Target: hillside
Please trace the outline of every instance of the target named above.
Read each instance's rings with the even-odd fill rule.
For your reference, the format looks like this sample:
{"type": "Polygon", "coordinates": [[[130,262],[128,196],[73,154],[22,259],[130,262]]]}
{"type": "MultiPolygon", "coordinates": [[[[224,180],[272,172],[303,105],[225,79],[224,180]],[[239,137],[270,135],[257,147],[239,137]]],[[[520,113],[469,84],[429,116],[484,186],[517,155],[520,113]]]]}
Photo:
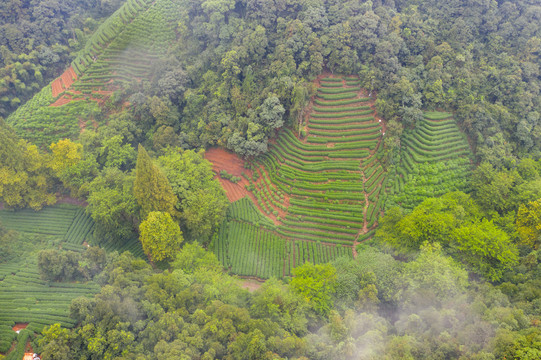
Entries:
{"type": "Polygon", "coordinates": [[[92,36],[66,71],[24,105],[20,107],[5,121],[16,130],[18,135],[39,145],[46,145],[66,137],[74,139],[78,137],[79,132],[87,126],[95,128],[105,119],[101,105],[115,92],[151,79],[152,64],[162,58],[175,39],[175,24],[174,15],[179,5],[169,0],[129,0],[104,22],[92,36]]]}
{"type": "Polygon", "coordinates": [[[389,173],[381,162],[385,132],[385,120],[379,119],[373,109],[374,99],[366,96],[355,76],[322,76],[316,81],[317,91],[300,133],[300,138],[289,129],[282,130],[269,148],[268,153],[245,163],[233,154],[211,148],[206,157],[214,163],[214,169],[232,204],[224,224],[215,240],[214,249],[220,260],[236,274],[258,276],[262,278],[288,276],[293,268],[307,261],[318,263],[329,261],[334,257],[332,250],[334,244],[354,249],[356,244],[371,237],[384,208],[395,206],[410,210],[427,198],[458,190],[465,191],[469,189],[468,180],[471,169],[469,145],[450,114],[433,112],[427,112],[423,121],[402,136],[401,163],[389,173]],[[238,182],[232,182],[224,173],[238,177],[238,182]]]}
{"type": "Polygon", "coordinates": [[[308,1],[241,0],[0,0],[0,360],[20,360],[25,352],[39,353],[41,359],[314,359],[418,359],[529,360],[541,358],[541,9],[534,0],[477,1],[465,0],[336,0],[308,1]]]}
{"type": "Polygon", "coordinates": [[[221,153],[212,149],[207,153],[207,158],[213,162],[216,174],[223,172],[240,178],[238,184],[219,176],[221,183],[233,203],[214,243],[215,252],[224,265],[231,266],[233,273],[267,278],[273,275],[279,277],[291,275],[291,269],[309,261],[313,263],[323,263],[343,254],[353,255],[353,248],[359,238],[363,239],[374,226],[384,202],[384,197],[379,197],[384,179],[384,170],[378,159],[381,153],[384,124],[374,118],[373,100],[360,89],[357,77],[321,76],[317,83],[317,93],[302,129],[302,141],[289,129],[281,130],[275,142],[270,145],[268,153],[245,163],[231,154],[221,153]]]}
{"type": "Polygon", "coordinates": [[[17,322],[27,325],[26,329],[39,333],[46,326],[58,323],[65,327],[73,327],[76,322],[70,318],[69,305],[73,299],[80,296],[91,297],[101,289],[95,282],[77,283],[56,283],[47,281],[41,278],[38,268],[38,251],[45,249],[61,248],[81,252],[85,249],[82,245],[84,241],[91,241],[93,223],[81,207],[66,205],[45,208],[37,213],[31,210],[15,212],[0,209],[0,222],[8,228],[19,232],[17,251],[6,258],[2,255],[3,260],[0,265],[0,353],[6,353],[17,336],[12,328],[17,322]]]}
{"type": "Polygon", "coordinates": [[[414,129],[405,131],[401,139],[400,163],[396,167],[390,178],[390,195],[387,208],[397,205],[410,210],[427,198],[440,196],[448,192],[457,191],[469,192],[473,158],[466,136],[458,128],[452,114],[436,112],[425,112],[424,119],[416,124],[414,129]]]}

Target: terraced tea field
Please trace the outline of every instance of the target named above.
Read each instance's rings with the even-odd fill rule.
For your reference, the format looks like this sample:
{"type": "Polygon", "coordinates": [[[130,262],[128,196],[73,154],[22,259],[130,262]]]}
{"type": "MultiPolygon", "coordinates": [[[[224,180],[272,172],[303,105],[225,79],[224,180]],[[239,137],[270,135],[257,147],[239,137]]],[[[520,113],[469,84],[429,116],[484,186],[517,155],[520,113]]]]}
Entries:
{"type": "Polygon", "coordinates": [[[83,242],[90,239],[94,224],[80,207],[69,205],[59,205],[45,208],[38,212],[28,209],[16,211],[0,210],[0,221],[4,227],[19,232],[24,245],[24,256],[17,252],[0,263],[0,353],[5,352],[10,348],[17,335],[12,329],[15,323],[28,323],[27,329],[36,332],[40,332],[44,326],[59,323],[67,327],[71,327],[75,324],[73,320],[69,318],[69,306],[73,298],[80,296],[90,296],[99,291],[99,285],[92,283],[79,284],[71,283],[51,283],[41,280],[37,264],[37,253],[44,248],[61,248],[77,251],[84,251],[83,242]]]}
{"type": "MultiPolygon", "coordinates": [[[[447,192],[456,190],[469,191],[467,180],[471,169],[471,152],[464,134],[460,131],[450,113],[426,112],[424,120],[418,123],[415,129],[405,131],[402,138],[401,161],[389,174],[382,166],[383,142],[385,123],[377,118],[373,109],[374,99],[365,96],[359,86],[359,79],[353,76],[345,77],[334,76],[319,79],[317,93],[313,100],[310,112],[298,135],[284,128],[266,154],[247,163],[235,161],[235,175],[243,177],[241,183],[232,185],[221,179],[227,192],[234,191],[231,201],[246,196],[243,200],[233,202],[227,218],[214,242],[214,250],[223,264],[236,274],[256,276],[261,278],[290,276],[291,269],[308,261],[315,263],[331,261],[339,256],[353,256],[355,244],[370,238],[375,232],[378,218],[386,207],[399,206],[406,210],[411,209],[428,197],[439,196],[447,192]]],[[[228,170],[228,161],[216,161],[214,171],[228,170]]],[[[217,150],[213,149],[209,160],[218,159],[217,150]]]]}
{"type": "Polygon", "coordinates": [[[401,161],[395,173],[391,174],[391,180],[389,184],[389,200],[386,206],[398,205],[405,209],[412,209],[428,197],[436,197],[451,191],[469,191],[468,181],[472,167],[472,155],[465,135],[461,133],[451,113],[426,112],[424,120],[417,124],[416,128],[405,132],[402,139],[401,161]]]}
{"type": "Polygon", "coordinates": [[[289,130],[283,130],[264,156],[251,161],[249,170],[242,173],[248,183],[246,187],[259,210],[272,220],[271,224],[260,222],[259,227],[245,224],[246,220],[238,216],[230,216],[230,221],[217,240],[217,253],[224,264],[231,266],[233,272],[244,275],[254,275],[262,277],[290,275],[290,269],[307,261],[318,263],[326,262],[343,255],[353,256],[352,248],[359,239],[363,239],[375,225],[384,203],[385,172],[380,162],[384,129],[381,122],[374,118],[373,99],[365,96],[358,86],[358,77],[328,77],[319,79],[318,93],[313,102],[312,111],[304,126],[305,138],[301,140],[289,130]],[[249,258],[267,262],[260,271],[249,258]],[[248,255],[238,257],[238,249],[246,251],[248,255]],[[273,260],[260,260],[268,258],[266,250],[271,252],[273,260]]]}
{"type": "Polygon", "coordinates": [[[282,278],[284,276],[290,276],[293,268],[309,261],[315,264],[329,262],[340,256],[352,257],[352,251],[349,247],[318,242],[291,239],[277,233],[277,226],[267,217],[261,214],[250,198],[246,197],[233,203],[228,209],[227,220],[222,225],[213,242],[213,249],[221,262],[235,274],[247,276],[254,276],[264,279],[272,277],[282,278]]]}
{"type": "Polygon", "coordinates": [[[37,264],[37,253],[29,253],[26,258],[15,261],[0,264],[0,353],[5,353],[11,346],[17,335],[12,329],[15,323],[28,323],[28,330],[38,333],[46,326],[58,323],[65,327],[71,327],[75,326],[75,321],[69,317],[69,306],[73,298],[81,296],[91,297],[100,290],[99,285],[94,283],[51,283],[41,280],[37,264]]]}
{"type": "MultiPolygon", "coordinates": [[[[59,323],[66,327],[71,327],[76,324],[69,316],[69,307],[71,300],[79,296],[92,296],[100,290],[100,286],[92,282],[84,283],[63,283],[43,281],[40,277],[37,262],[37,254],[41,249],[54,248],[82,252],[85,248],[84,243],[96,244],[93,234],[95,223],[82,207],[71,205],[57,205],[44,208],[38,212],[28,209],[14,211],[0,210],[0,221],[5,228],[16,231],[20,234],[21,244],[13,245],[19,248],[9,257],[1,256],[0,271],[0,353],[5,353],[11,346],[17,335],[12,329],[15,323],[28,323],[28,329],[34,332],[40,332],[44,326],[59,323]]],[[[121,245],[109,244],[103,246],[109,251],[116,250],[120,252],[128,250],[140,257],[144,256],[140,242],[136,239],[121,245]]]]}
{"type": "Polygon", "coordinates": [[[91,37],[67,70],[63,74],[6,119],[20,136],[38,145],[47,145],[63,138],[76,138],[84,125],[96,125],[101,113],[98,103],[102,103],[116,90],[144,79],[149,80],[152,76],[152,63],[162,58],[176,36],[175,29],[178,21],[174,18],[179,4],[171,0],[128,0],[120,8],[103,23],[91,37]]]}

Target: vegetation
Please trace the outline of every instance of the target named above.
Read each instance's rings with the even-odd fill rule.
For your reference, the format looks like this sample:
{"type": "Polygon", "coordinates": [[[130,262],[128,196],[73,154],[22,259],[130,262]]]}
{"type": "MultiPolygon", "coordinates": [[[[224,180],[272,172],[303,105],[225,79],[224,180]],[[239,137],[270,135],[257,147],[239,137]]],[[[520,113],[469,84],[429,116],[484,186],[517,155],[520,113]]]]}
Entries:
{"type": "MultiPolygon", "coordinates": [[[[252,176],[247,177],[250,185],[247,189],[254,193],[259,207],[268,215],[282,214],[275,232],[298,245],[282,244],[281,257],[294,257],[302,263],[308,260],[313,263],[324,262],[342,254],[341,250],[333,251],[336,247],[329,244],[350,246],[361,233],[364,225],[365,191],[369,198],[367,219],[371,228],[374,224],[385,200],[379,200],[381,183],[384,178],[384,171],[377,158],[381,127],[372,117],[355,117],[373,113],[365,98],[359,98],[352,106],[369,110],[362,112],[342,112],[352,107],[334,106],[334,102],[325,102],[314,108],[307,126],[306,143],[300,141],[289,129],[280,132],[275,144],[271,145],[268,153],[251,162],[252,176]],[[361,160],[379,170],[376,176],[363,178],[364,169],[359,166],[361,160]],[[324,119],[321,124],[311,124],[319,117],[324,119]],[[287,207],[284,201],[284,196],[289,197],[287,207]],[[337,119],[343,119],[340,124],[333,123],[337,119]],[[313,243],[305,240],[318,241],[313,243]]],[[[336,80],[334,90],[342,89],[344,85],[336,80]]],[[[243,270],[242,275],[250,274],[243,270]]],[[[284,275],[291,274],[285,270],[284,275]]]]}
{"type": "Polygon", "coordinates": [[[397,204],[403,208],[410,210],[423,201],[425,198],[439,196],[452,191],[463,191],[467,192],[471,189],[469,181],[471,177],[471,162],[473,158],[465,137],[459,130],[451,114],[433,112],[425,114],[425,118],[418,122],[414,130],[405,132],[401,139],[400,161],[391,177],[392,181],[388,181],[388,190],[391,195],[390,200],[387,204],[388,208],[397,204]]]}
{"type": "MultiPolygon", "coordinates": [[[[76,206],[65,206],[46,207],[38,212],[29,209],[16,211],[0,210],[0,266],[0,353],[7,353],[17,335],[11,328],[17,323],[28,323],[27,335],[40,332],[46,326],[58,323],[65,327],[73,327],[77,321],[70,317],[69,308],[71,300],[79,296],[90,297],[100,289],[99,285],[91,281],[105,266],[105,251],[93,247],[86,250],[82,245],[83,239],[79,237],[78,242],[74,242],[74,230],[78,225],[82,209],[76,206]]],[[[19,350],[13,353],[18,354],[19,350]]]]}
{"type": "MultiPolygon", "coordinates": [[[[217,257],[224,266],[231,269],[232,273],[241,275],[254,276],[265,279],[273,277],[280,278],[293,275],[291,270],[307,262],[314,264],[327,263],[339,257],[352,258],[351,248],[303,240],[302,233],[297,240],[291,239],[289,234],[284,232],[282,227],[276,227],[266,216],[262,215],[249,198],[244,198],[231,204],[226,215],[227,220],[221,227],[214,241],[213,250],[217,257]]],[[[310,239],[309,235],[306,239],[310,239]]]]}
{"type": "Polygon", "coordinates": [[[136,171],[133,191],[141,210],[141,218],[146,218],[152,212],[163,212],[167,213],[171,216],[178,216],[175,207],[177,199],[169,182],[166,176],[158,167],[153,164],[151,159],[145,149],[139,144],[136,171]]]}
{"type": "MultiPolygon", "coordinates": [[[[541,153],[539,52],[541,33],[538,5],[531,1],[380,1],[94,0],[32,1],[6,0],[0,4],[0,117],[0,174],[0,359],[20,359],[28,344],[45,359],[434,359],[538,359],[539,346],[541,153]],[[234,177],[206,160],[204,149],[212,146],[227,148],[244,159],[242,177],[234,177]],[[29,323],[18,335],[11,328],[16,324],[29,323]],[[247,197],[229,205],[228,198],[247,197]],[[58,201],[83,205],[52,205],[58,201]]],[[[240,158],[230,164],[237,176],[240,158]]]]}
{"type": "Polygon", "coordinates": [[[0,6],[0,79],[0,117],[5,117],[22,105],[53,79],[62,73],[74,57],[73,53],[81,49],[94,30],[104,18],[108,16],[121,4],[117,1],[97,2],[77,0],[64,2],[50,2],[45,5],[35,2],[5,1],[0,6]]]}
{"type": "Polygon", "coordinates": [[[169,213],[156,211],[151,211],[146,218],[140,225],[140,238],[145,253],[154,261],[171,260],[180,247],[183,240],[182,233],[178,224],[174,222],[169,213]]]}

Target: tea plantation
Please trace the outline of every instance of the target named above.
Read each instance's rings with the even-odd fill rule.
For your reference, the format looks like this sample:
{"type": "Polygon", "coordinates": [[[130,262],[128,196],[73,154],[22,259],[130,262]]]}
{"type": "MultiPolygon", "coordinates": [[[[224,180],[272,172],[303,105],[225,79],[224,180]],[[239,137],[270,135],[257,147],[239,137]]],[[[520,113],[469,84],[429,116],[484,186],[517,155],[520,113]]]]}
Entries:
{"type": "MultiPolygon", "coordinates": [[[[37,211],[27,209],[15,211],[0,210],[0,222],[5,228],[19,232],[18,243],[13,245],[18,249],[9,257],[2,256],[0,264],[0,353],[7,352],[18,335],[12,328],[16,323],[28,323],[27,329],[34,332],[40,332],[44,326],[59,323],[66,327],[73,327],[76,321],[69,317],[69,306],[72,299],[81,296],[91,297],[100,290],[99,285],[92,282],[77,283],[50,282],[41,279],[37,263],[37,255],[40,250],[56,248],[81,252],[85,249],[83,242],[94,243],[93,229],[95,224],[87,213],[80,206],[66,205],[56,205],[37,211]]],[[[130,250],[138,256],[144,256],[140,244],[136,239],[121,246],[107,245],[107,250],[130,250]]]]}
{"type": "Polygon", "coordinates": [[[175,16],[179,4],[171,0],[163,0],[156,2],[149,0],[128,0],[95,31],[84,47],[73,61],[67,73],[75,72],[77,79],[67,88],[60,87],[57,79],[12,114],[6,120],[20,136],[37,145],[46,145],[64,138],[76,138],[83,127],[100,123],[103,116],[97,102],[102,102],[116,90],[145,79],[149,79],[152,68],[151,64],[163,56],[176,37],[174,28],[177,24],[175,16]]]}
{"type": "Polygon", "coordinates": [[[465,192],[469,191],[468,179],[472,168],[472,155],[465,135],[461,133],[451,114],[438,112],[426,112],[423,121],[417,124],[416,128],[405,132],[402,138],[401,160],[399,165],[391,176],[389,191],[390,195],[387,207],[398,205],[405,209],[412,209],[428,197],[440,196],[448,192],[460,190],[465,192]]]}
{"type": "Polygon", "coordinates": [[[248,181],[247,189],[254,195],[255,204],[248,198],[232,203],[226,219],[213,243],[214,250],[223,264],[236,274],[263,278],[289,276],[293,268],[307,261],[318,263],[330,261],[340,256],[353,256],[352,247],[374,235],[378,219],[384,208],[399,206],[406,210],[411,209],[428,197],[439,196],[449,191],[457,190],[468,191],[468,176],[471,169],[471,152],[467,141],[449,113],[426,112],[423,120],[413,129],[405,131],[401,139],[400,163],[388,172],[382,165],[384,125],[374,117],[373,99],[362,96],[358,78],[334,76],[320,79],[309,117],[297,135],[288,129],[282,130],[266,154],[249,162],[244,176],[248,181]]]}
{"type": "Polygon", "coordinates": [[[213,243],[213,249],[219,260],[235,274],[249,276],[254,276],[264,279],[272,277],[280,278],[284,276],[290,276],[293,268],[299,266],[308,261],[315,264],[329,262],[340,256],[352,257],[352,252],[350,248],[339,245],[327,244],[319,242],[292,239],[281,235],[277,232],[277,228],[268,218],[261,214],[250,199],[246,197],[231,204],[228,210],[227,219],[222,225],[213,243]]]}
{"type": "Polygon", "coordinates": [[[244,212],[259,212],[247,198],[233,204],[228,213],[229,220],[223,225],[215,244],[215,250],[222,262],[236,274],[257,276],[262,278],[287,276],[291,274],[291,269],[306,262],[319,263],[331,261],[336,257],[353,255],[352,247],[359,239],[363,240],[375,224],[383,205],[385,196],[381,190],[384,186],[385,172],[379,161],[383,150],[381,140],[383,135],[381,124],[373,117],[372,98],[362,96],[358,77],[327,77],[320,80],[318,90],[310,116],[302,131],[305,135],[301,141],[291,130],[283,130],[265,155],[251,161],[251,175],[245,175],[249,183],[247,189],[253,193],[259,208],[268,215],[273,215],[278,219],[274,225],[269,219],[261,220],[261,215],[248,219],[244,212]]]}

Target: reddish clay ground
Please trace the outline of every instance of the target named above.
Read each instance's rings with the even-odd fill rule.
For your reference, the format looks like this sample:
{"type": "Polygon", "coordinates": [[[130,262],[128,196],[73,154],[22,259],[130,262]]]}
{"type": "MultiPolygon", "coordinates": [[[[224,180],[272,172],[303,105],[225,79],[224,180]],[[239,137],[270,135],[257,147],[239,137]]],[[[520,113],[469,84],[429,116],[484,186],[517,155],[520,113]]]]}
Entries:
{"type": "MultiPolygon", "coordinates": [[[[237,156],[237,155],[222,148],[215,147],[207,150],[204,157],[213,164],[213,170],[216,174],[216,179],[218,179],[225,191],[229,201],[232,202],[239,200],[247,196],[251,198],[253,202],[262,213],[278,224],[277,218],[274,214],[267,215],[263,208],[259,205],[255,196],[245,188],[250,184],[241,174],[244,172],[247,176],[252,177],[252,171],[244,168],[244,160],[237,156]],[[221,170],[225,170],[226,172],[235,176],[241,177],[241,180],[236,184],[228,180],[222,178],[218,175],[221,170]]],[[[275,209],[279,211],[279,216],[283,216],[284,212],[279,209],[275,209]]],[[[260,178],[257,182],[259,186],[262,186],[260,178]]]]}
{"type": "Polygon", "coordinates": [[[14,331],[18,331],[24,329],[28,326],[28,323],[16,323],[14,327],[11,329],[14,331]]]}
{"type": "Polygon", "coordinates": [[[70,87],[77,78],[76,74],[71,65],[61,76],[53,81],[52,85],[52,94],[55,98],[70,87]]]}
{"type": "Polygon", "coordinates": [[[239,200],[244,197],[249,195],[249,192],[245,189],[245,185],[249,185],[246,179],[241,176],[242,172],[251,175],[251,171],[244,168],[244,160],[243,160],[235,154],[228,151],[222,148],[216,148],[218,147],[208,149],[205,154],[205,158],[213,164],[213,170],[217,175],[216,177],[222,185],[230,202],[233,202],[239,200]],[[241,177],[241,181],[235,184],[228,180],[220,178],[218,175],[222,169],[235,176],[241,177]]]}
{"type": "Polygon", "coordinates": [[[66,104],[72,101],[73,101],[71,95],[64,95],[61,97],[56,101],[52,104],[49,106],[54,107],[58,107],[66,104]]]}
{"type": "MultiPolygon", "coordinates": [[[[73,99],[72,95],[65,94],[52,104],[49,106],[56,107],[61,106],[66,104],[72,101],[76,101],[84,99],[82,98],[73,99]]],[[[101,99],[90,96],[88,99],[98,102],[100,105],[104,103],[107,97],[111,95],[114,91],[99,90],[97,91],[92,91],[92,94],[99,94],[105,96],[105,97],[101,98],[101,99]]],[[[81,92],[79,91],[71,91],[75,94],[81,94],[81,92]]]]}
{"type": "MultiPolygon", "coordinates": [[[[57,97],[70,88],[73,83],[77,80],[77,76],[75,72],[71,66],[61,75],[61,76],[53,81],[51,85],[52,87],[52,93],[53,97],[57,97]]],[[[59,98],[53,104],[49,105],[53,107],[58,107],[66,104],[72,101],[81,100],[79,99],[74,99],[71,94],[65,94],[59,98]]],[[[90,96],[90,100],[93,100],[101,104],[105,101],[106,97],[110,96],[114,91],[102,90],[92,91],[92,94],[99,94],[103,96],[101,99],[90,96]]],[[[81,91],[71,91],[75,94],[81,94],[81,91]]]]}
{"type": "Polygon", "coordinates": [[[52,83],[52,93],[53,97],[56,97],[64,91],[62,84],[61,78],[56,78],[52,83]]]}
{"type": "Polygon", "coordinates": [[[69,67],[61,76],[62,81],[64,85],[64,88],[67,89],[71,87],[71,86],[77,78],[77,76],[72,67],[69,67]]]}
{"type": "Polygon", "coordinates": [[[205,158],[212,162],[214,166],[214,170],[225,170],[229,173],[235,176],[241,176],[242,172],[247,173],[252,172],[249,170],[244,168],[244,160],[237,156],[237,155],[222,148],[215,147],[207,150],[205,154],[205,158]]]}

